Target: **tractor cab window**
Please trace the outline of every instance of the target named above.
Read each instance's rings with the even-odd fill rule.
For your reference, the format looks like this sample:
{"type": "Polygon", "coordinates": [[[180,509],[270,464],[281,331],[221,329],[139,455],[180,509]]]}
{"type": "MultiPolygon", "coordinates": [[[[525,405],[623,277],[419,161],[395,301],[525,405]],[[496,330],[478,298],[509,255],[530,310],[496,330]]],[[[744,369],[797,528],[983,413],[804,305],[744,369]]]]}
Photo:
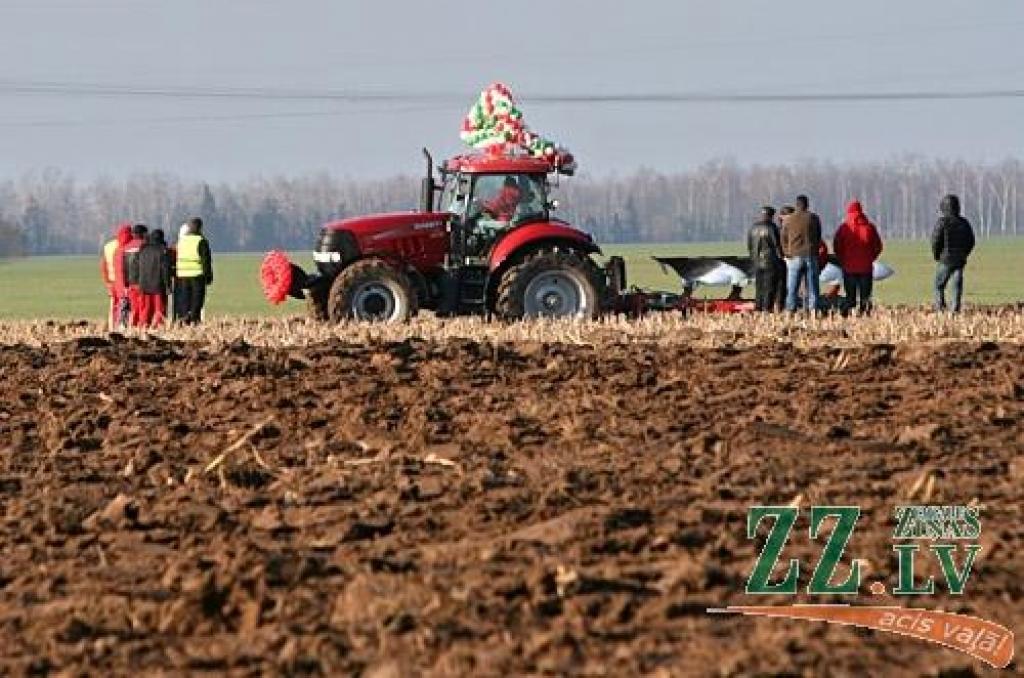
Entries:
{"type": "Polygon", "coordinates": [[[477,218],[481,223],[493,222],[494,227],[506,227],[545,217],[546,212],[544,177],[519,174],[495,175],[482,175],[476,178],[473,193],[473,199],[469,216],[477,218]]]}
{"type": "Polygon", "coordinates": [[[518,224],[547,218],[546,184],[543,177],[533,177],[524,175],[520,177],[519,187],[521,192],[520,199],[513,221],[518,224]]]}
{"type": "Polygon", "coordinates": [[[440,205],[441,209],[457,215],[465,214],[470,185],[467,177],[453,173],[445,175],[440,205]]]}
{"type": "Polygon", "coordinates": [[[465,238],[465,253],[473,258],[483,256],[504,231],[518,225],[547,218],[547,211],[545,175],[509,174],[483,174],[473,176],[468,207],[463,203],[452,212],[465,215],[462,222],[465,226],[461,237],[465,238]]]}

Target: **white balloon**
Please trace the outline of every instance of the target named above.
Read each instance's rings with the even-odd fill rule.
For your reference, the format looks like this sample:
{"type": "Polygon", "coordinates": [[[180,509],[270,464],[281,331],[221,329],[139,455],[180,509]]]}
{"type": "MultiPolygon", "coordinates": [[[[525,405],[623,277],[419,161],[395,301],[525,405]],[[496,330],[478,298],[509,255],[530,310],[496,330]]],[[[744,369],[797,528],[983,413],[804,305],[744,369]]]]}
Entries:
{"type": "Polygon", "coordinates": [[[828,284],[835,284],[841,282],[843,278],[842,269],[830,262],[821,270],[819,278],[820,282],[828,284]]]}
{"type": "Polygon", "coordinates": [[[748,278],[747,274],[735,267],[724,263],[720,263],[713,269],[695,279],[695,282],[708,286],[719,285],[746,285],[748,278]]]}
{"type": "Polygon", "coordinates": [[[884,280],[895,274],[895,271],[892,267],[881,261],[875,261],[873,265],[873,279],[877,281],[884,280]]]}
{"type": "MultiPolygon", "coordinates": [[[[843,282],[843,274],[841,269],[830,261],[822,270],[820,276],[820,282],[827,284],[837,284],[843,282]]],[[[877,260],[873,265],[873,279],[876,281],[884,280],[894,275],[895,271],[892,267],[885,263],[877,260]]]]}

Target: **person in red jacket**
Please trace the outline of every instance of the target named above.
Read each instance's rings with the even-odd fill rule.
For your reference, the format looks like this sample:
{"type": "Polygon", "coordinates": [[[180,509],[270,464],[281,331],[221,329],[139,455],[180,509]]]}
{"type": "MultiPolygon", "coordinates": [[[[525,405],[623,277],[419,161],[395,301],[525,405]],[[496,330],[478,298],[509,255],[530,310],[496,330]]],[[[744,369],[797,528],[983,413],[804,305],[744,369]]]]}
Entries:
{"type": "Polygon", "coordinates": [[[120,265],[123,271],[122,275],[125,282],[127,300],[128,298],[130,325],[138,327],[141,322],[141,295],[139,284],[138,254],[145,242],[148,227],[143,224],[135,224],[132,228],[132,238],[121,249],[120,265]]]}
{"type": "Polygon", "coordinates": [[[509,176],[504,179],[502,187],[496,195],[483,203],[483,211],[498,221],[505,222],[510,222],[515,214],[516,209],[519,203],[522,193],[514,177],[509,176]]]}
{"type": "Polygon", "coordinates": [[[883,250],[882,241],[876,227],[870,221],[864,213],[860,202],[854,201],[848,205],[846,219],[838,228],[834,238],[834,250],[843,273],[845,294],[847,298],[846,311],[856,308],[863,314],[870,312],[873,281],[873,264],[883,250]]]}
{"type": "Polygon", "coordinates": [[[121,261],[122,248],[131,238],[131,224],[122,222],[115,230],[115,237],[104,245],[101,258],[101,275],[108,292],[110,304],[109,317],[109,329],[112,331],[124,325],[122,310],[125,304],[125,286],[122,267],[117,263],[121,261]]]}

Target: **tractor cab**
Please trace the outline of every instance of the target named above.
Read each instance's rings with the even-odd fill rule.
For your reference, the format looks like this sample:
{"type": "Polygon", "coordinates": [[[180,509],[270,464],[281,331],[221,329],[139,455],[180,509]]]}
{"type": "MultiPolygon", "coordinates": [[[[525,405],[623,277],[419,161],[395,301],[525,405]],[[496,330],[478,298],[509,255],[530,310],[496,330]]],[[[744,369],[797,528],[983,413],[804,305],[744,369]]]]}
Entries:
{"type": "Polygon", "coordinates": [[[456,267],[469,266],[487,266],[489,253],[497,242],[510,231],[526,224],[549,221],[551,211],[558,205],[548,199],[549,187],[547,173],[552,169],[548,162],[536,158],[521,156],[476,156],[457,156],[441,167],[440,210],[451,214],[451,253],[449,264],[456,267]]]}
{"type": "MultiPolygon", "coordinates": [[[[564,158],[573,163],[569,155],[548,158],[512,153],[495,153],[460,155],[447,160],[438,169],[440,181],[435,181],[433,161],[424,148],[428,166],[421,197],[421,213],[447,213],[448,248],[443,265],[444,272],[438,279],[441,292],[437,309],[446,314],[485,312],[494,307],[498,292],[497,283],[509,267],[521,262],[533,252],[561,244],[567,251],[574,248],[585,255],[597,249],[588,236],[551,217],[557,203],[549,199],[549,175],[572,174],[575,164],[560,164],[564,158]]],[[[540,315],[545,311],[529,308],[528,313],[540,315]]],[[[577,312],[579,304],[572,304],[569,314],[577,312]]]]}

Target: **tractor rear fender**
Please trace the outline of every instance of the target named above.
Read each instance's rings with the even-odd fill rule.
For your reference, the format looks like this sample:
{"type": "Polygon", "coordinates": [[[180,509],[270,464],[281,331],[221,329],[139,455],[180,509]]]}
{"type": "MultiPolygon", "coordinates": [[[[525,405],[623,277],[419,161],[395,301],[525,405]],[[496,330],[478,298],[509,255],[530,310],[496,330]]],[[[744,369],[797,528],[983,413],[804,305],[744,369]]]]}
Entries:
{"type": "Polygon", "coordinates": [[[497,287],[507,270],[523,261],[534,253],[544,250],[558,249],[577,252],[583,257],[592,254],[600,254],[601,250],[588,236],[574,229],[560,227],[559,231],[568,231],[568,236],[563,233],[551,234],[545,237],[517,238],[515,242],[510,242],[516,231],[510,233],[496,244],[491,255],[487,287],[488,307],[493,308],[497,287]]]}
{"type": "Polygon", "coordinates": [[[538,250],[556,246],[578,251],[585,254],[599,254],[601,251],[588,234],[568,226],[550,222],[544,222],[525,225],[511,230],[495,244],[490,254],[489,269],[492,277],[511,262],[520,260],[527,254],[538,250]]]}

